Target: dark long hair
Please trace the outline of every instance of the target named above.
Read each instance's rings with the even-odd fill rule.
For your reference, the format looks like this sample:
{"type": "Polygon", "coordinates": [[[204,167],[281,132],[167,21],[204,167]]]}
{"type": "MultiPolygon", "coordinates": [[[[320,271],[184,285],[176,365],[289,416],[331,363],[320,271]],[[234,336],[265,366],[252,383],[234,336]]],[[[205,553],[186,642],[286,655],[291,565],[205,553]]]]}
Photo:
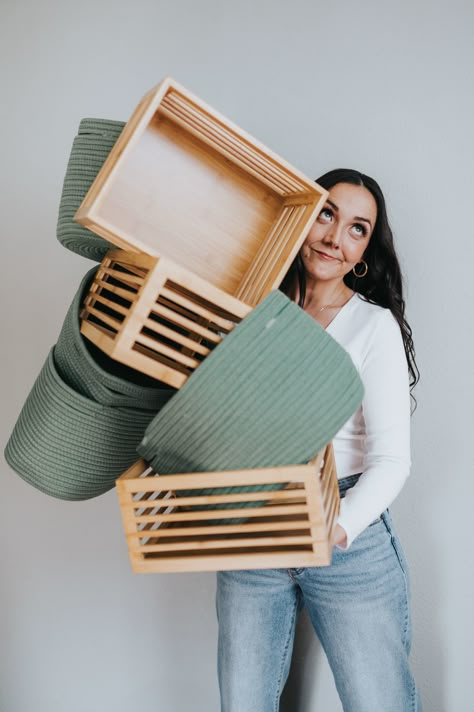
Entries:
{"type": "MultiPolygon", "coordinates": [[[[327,190],[339,183],[347,183],[367,188],[375,199],[377,206],[377,217],[373,232],[363,256],[368,268],[366,276],[359,278],[351,271],[344,277],[345,284],[352,290],[361,294],[367,301],[390,309],[401,329],[409,373],[411,391],[419,380],[419,371],[416,363],[414,346],[412,336],[412,330],[405,317],[405,302],[403,298],[403,290],[401,270],[394,246],[392,231],[389,224],[384,196],[378,184],[373,178],[351,169],[335,169],[318,178],[316,182],[327,190]]],[[[299,253],[289,269],[280,287],[283,292],[291,297],[297,283],[299,287],[299,305],[303,308],[306,294],[306,278],[304,266],[299,253]]]]}

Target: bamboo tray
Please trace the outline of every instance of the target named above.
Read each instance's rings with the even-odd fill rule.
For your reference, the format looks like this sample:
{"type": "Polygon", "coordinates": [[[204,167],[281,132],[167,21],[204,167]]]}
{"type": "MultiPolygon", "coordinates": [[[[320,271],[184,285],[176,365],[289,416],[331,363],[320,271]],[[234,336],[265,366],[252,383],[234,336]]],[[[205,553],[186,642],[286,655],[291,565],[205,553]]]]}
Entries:
{"type": "Polygon", "coordinates": [[[279,285],[318,214],[327,195],[326,191],[172,79],[166,78],[145,96],[129,120],[75,216],[76,221],[123,249],[169,258],[226,292],[253,306],[279,285]]]}
{"type": "Polygon", "coordinates": [[[339,509],[339,493],[332,446],[328,445],[306,465],[252,470],[164,475],[158,476],[140,459],[116,481],[117,489],[132,569],[136,573],[157,573],[288,567],[326,566],[330,564],[332,548],[330,543],[339,509]],[[215,488],[254,485],[254,491],[237,494],[201,494],[202,488],[215,488]],[[259,486],[270,484],[286,487],[275,491],[262,491],[259,486]],[[254,502],[259,506],[242,509],[237,506],[243,502],[254,502]],[[232,524],[232,519],[240,520],[244,514],[245,523],[232,524]],[[186,490],[186,497],[179,496],[180,490],[186,490]]]}
{"type": "Polygon", "coordinates": [[[195,369],[228,332],[251,311],[251,307],[236,299],[169,260],[124,251],[118,249],[109,251],[99,267],[81,310],[81,333],[112,358],[176,388],[180,388],[195,369]]]}

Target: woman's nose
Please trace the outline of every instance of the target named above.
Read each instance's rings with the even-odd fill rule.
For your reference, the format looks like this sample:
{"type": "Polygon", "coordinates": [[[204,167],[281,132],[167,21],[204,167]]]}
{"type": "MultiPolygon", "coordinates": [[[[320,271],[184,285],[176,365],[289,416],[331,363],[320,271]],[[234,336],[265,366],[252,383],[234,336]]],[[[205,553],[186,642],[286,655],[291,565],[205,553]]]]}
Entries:
{"type": "Polygon", "coordinates": [[[338,248],[340,243],[340,233],[337,228],[333,228],[326,233],[323,239],[324,242],[331,245],[336,248],[338,248]]]}

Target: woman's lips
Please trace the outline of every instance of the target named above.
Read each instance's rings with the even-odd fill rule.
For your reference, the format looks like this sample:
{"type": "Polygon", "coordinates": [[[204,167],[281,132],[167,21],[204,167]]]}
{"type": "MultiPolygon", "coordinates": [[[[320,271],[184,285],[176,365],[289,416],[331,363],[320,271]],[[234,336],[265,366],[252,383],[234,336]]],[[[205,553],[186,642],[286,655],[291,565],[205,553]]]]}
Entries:
{"type": "Polygon", "coordinates": [[[329,255],[326,253],[322,251],[314,249],[315,248],[309,248],[311,249],[319,255],[321,259],[328,261],[337,261],[337,258],[329,255]]]}

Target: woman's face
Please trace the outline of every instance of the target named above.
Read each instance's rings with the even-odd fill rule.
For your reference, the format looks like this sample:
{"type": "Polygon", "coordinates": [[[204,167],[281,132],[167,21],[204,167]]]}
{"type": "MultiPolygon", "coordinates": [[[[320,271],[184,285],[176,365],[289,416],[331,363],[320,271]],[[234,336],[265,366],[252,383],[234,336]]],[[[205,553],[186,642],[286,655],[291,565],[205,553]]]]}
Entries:
{"type": "Polygon", "coordinates": [[[305,241],[301,250],[301,254],[307,274],[317,279],[329,280],[342,278],[362,259],[372,234],[377,216],[377,207],[375,199],[367,188],[347,183],[338,183],[330,189],[326,202],[305,241]]]}

